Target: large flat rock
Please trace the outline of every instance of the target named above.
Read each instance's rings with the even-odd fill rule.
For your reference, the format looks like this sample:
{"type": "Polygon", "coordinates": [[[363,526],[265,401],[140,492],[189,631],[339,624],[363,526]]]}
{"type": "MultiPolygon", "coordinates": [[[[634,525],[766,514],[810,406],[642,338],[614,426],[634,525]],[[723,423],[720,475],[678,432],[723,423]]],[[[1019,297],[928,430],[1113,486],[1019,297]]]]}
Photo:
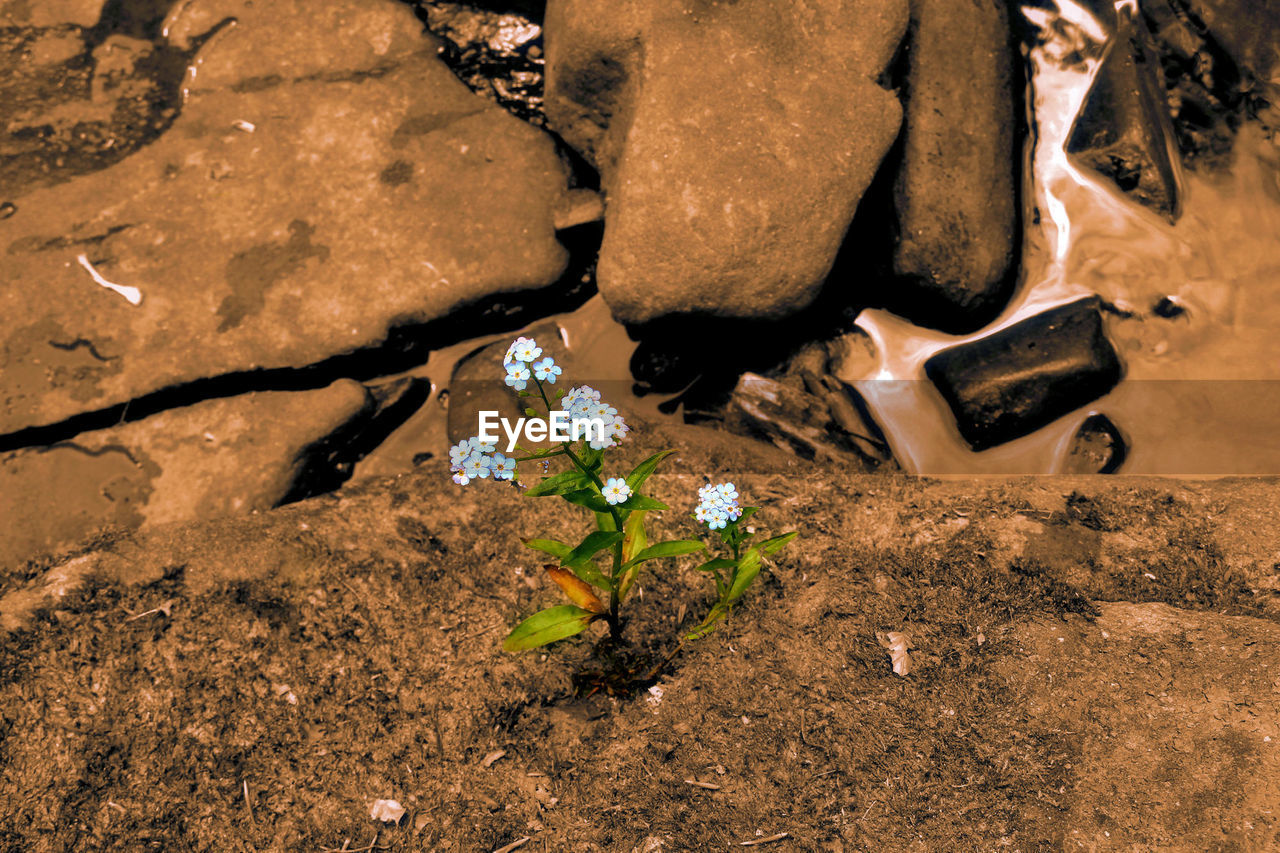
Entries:
{"type": "Polygon", "coordinates": [[[224,27],[197,52],[182,113],[159,139],[114,166],[9,199],[18,207],[0,235],[0,309],[8,319],[0,343],[0,434],[53,422],[197,379],[245,370],[306,365],[382,342],[390,328],[442,318],[458,307],[500,293],[537,288],[556,281],[567,259],[554,234],[553,213],[567,180],[550,138],[468,91],[435,56],[435,47],[407,7],[386,2],[260,3],[196,2],[171,28],[176,44],[232,15],[237,25],[224,27]],[[122,293],[102,285],[98,279],[131,289],[122,293]]]}
{"type": "Polygon", "coordinates": [[[342,379],[326,388],[312,391],[254,393],[172,409],[129,424],[79,434],[72,440],[0,455],[0,567],[13,567],[25,560],[74,546],[103,528],[125,530],[267,510],[285,498],[323,440],[356,422],[373,407],[362,384],[342,379]]]}

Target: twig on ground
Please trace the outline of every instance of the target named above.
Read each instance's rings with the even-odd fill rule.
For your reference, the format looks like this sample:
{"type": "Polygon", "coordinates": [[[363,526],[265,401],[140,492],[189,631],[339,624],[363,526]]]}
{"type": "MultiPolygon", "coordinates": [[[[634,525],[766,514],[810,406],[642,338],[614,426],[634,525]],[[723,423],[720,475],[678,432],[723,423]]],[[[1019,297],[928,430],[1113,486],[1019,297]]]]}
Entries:
{"type": "Polygon", "coordinates": [[[242,786],[245,803],[251,821],[256,827],[256,819],[253,811],[246,779],[242,779],[242,786]]]}
{"type": "Polygon", "coordinates": [[[127,623],[132,622],[157,613],[163,613],[166,617],[170,617],[173,605],[177,603],[177,599],[168,599],[159,606],[132,616],[124,621],[127,623]]]}
{"type": "Polygon", "coordinates": [[[789,833],[784,831],[769,837],[740,842],[740,846],[757,846],[782,840],[789,837],[789,833]]]}
{"type": "Polygon", "coordinates": [[[709,790],[721,790],[721,786],[713,783],[703,782],[691,779],[685,779],[684,783],[691,786],[709,790]]]}
{"type": "Polygon", "coordinates": [[[509,853],[523,846],[531,840],[530,836],[525,836],[511,843],[493,851],[493,853],[509,853]]]}
{"type": "Polygon", "coordinates": [[[660,672],[680,651],[684,645],[685,641],[683,638],[672,651],[661,661],[650,670],[643,680],[648,681],[656,678],[660,672]]]}
{"type": "Polygon", "coordinates": [[[381,845],[377,844],[380,834],[379,830],[368,845],[358,848],[349,848],[350,839],[344,839],[342,848],[331,848],[321,847],[321,853],[370,853],[375,850],[385,850],[390,849],[390,845],[381,845]]]}

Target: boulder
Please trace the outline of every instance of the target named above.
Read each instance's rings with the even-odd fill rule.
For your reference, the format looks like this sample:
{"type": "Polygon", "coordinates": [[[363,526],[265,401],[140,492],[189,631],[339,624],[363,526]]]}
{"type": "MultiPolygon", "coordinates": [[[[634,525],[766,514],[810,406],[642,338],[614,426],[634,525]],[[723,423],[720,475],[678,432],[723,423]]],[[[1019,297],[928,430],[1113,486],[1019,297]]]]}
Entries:
{"type": "Polygon", "coordinates": [[[0,306],[8,320],[0,342],[0,435],[110,407],[153,391],[231,372],[302,366],[382,343],[391,329],[439,319],[461,306],[504,292],[525,291],[557,282],[567,255],[555,238],[554,217],[565,196],[566,174],[549,137],[467,90],[437,58],[409,8],[392,2],[254,3],[243,0],[192,3],[169,27],[176,45],[231,15],[237,22],[218,31],[197,53],[182,113],[159,139],[114,166],[11,198],[17,211],[5,221],[0,306]]]}
{"type": "Polygon", "coordinates": [[[957,3],[952,0],[912,0],[908,39],[903,152],[894,195],[899,238],[894,255],[894,272],[908,280],[892,300],[895,309],[914,319],[950,329],[974,330],[999,312],[1011,284],[1009,271],[1015,260],[1019,225],[1018,167],[1020,147],[1016,132],[1019,103],[1013,87],[1019,60],[1014,54],[1006,4],[998,0],[957,3]]]}
{"type": "Polygon", "coordinates": [[[24,449],[0,455],[0,567],[11,567],[30,557],[71,547],[101,527],[144,529],[170,522],[191,521],[268,509],[283,500],[314,459],[324,460],[322,440],[357,423],[374,407],[362,385],[342,379],[324,389],[301,392],[266,392],[204,402],[163,412],[133,423],[87,432],[51,446],[24,449]]]}
{"type": "Polygon", "coordinates": [[[900,128],[901,106],[877,81],[895,52],[906,24],[906,4],[900,0],[808,3],[803,9],[778,0],[643,0],[552,0],[546,15],[547,82],[546,107],[549,124],[599,168],[608,203],[597,275],[600,290],[620,322],[643,323],[671,314],[694,313],[740,318],[778,318],[802,309],[817,295],[862,195],[900,128]]]}

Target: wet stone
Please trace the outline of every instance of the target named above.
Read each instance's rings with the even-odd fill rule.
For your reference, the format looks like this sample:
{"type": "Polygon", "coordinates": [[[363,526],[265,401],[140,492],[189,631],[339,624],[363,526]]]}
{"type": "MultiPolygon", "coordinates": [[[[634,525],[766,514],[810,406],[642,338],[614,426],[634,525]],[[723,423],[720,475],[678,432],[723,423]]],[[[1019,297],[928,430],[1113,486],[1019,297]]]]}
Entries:
{"type": "Polygon", "coordinates": [[[1097,298],[1088,298],[1044,312],[991,335],[940,352],[925,363],[925,371],[955,415],[959,431],[974,450],[983,450],[1028,434],[1108,393],[1121,379],[1122,365],[1105,333],[1097,298]]]}
{"type": "Polygon", "coordinates": [[[1145,30],[1127,15],[1118,15],[1117,31],[1110,41],[1097,74],[1071,130],[1066,148],[1073,162],[1104,177],[1130,198],[1174,221],[1180,212],[1177,148],[1160,73],[1145,43],[1145,30]]]}
{"type": "Polygon", "coordinates": [[[1221,169],[1228,166],[1236,132],[1242,120],[1261,111],[1262,103],[1251,103],[1259,93],[1251,92],[1253,86],[1236,62],[1202,25],[1192,20],[1191,16],[1167,3],[1153,3],[1142,6],[1143,18],[1152,37],[1152,56],[1159,58],[1166,90],[1165,98],[1172,112],[1173,126],[1183,163],[1189,168],[1221,169]]]}
{"type": "Polygon", "coordinates": [[[1165,319],[1170,319],[1184,315],[1188,312],[1185,306],[1177,297],[1170,296],[1160,297],[1151,310],[1155,316],[1165,319]]]}
{"type": "Polygon", "coordinates": [[[1013,82],[1018,62],[1014,55],[1006,5],[998,0],[958,3],[953,0],[911,0],[911,23],[905,49],[907,66],[903,152],[895,189],[898,238],[893,269],[901,278],[890,301],[892,309],[917,322],[954,331],[973,331],[994,317],[1007,298],[1019,227],[1015,127],[1019,107],[1013,82]]]}
{"type": "Polygon", "coordinates": [[[210,377],[262,369],[301,367],[381,346],[395,331],[427,324],[506,294],[521,306],[536,299],[530,293],[557,283],[568,258],[555,233],[555,215],[565,205],[566,172],[549,137],[467,90],[435,55],[435,45],[407,6],[391,2],[307,4],[299,0],[251,4],[243,0],[209,0],[188,4],[169,29],[174,45],[189,45],[230,16],[237,19],[196,51],[199,68],[182,113],[159,138],[134,155],[103,169],[7,197],[18,209],[4,224],[0,307],[8,321],[0,335],[0,435],[119,405],[143,395],[210,377]]]}
{"type": "Polygon", "coordinates": [[[906,24],[906,0],[794,3],[766,0],[717,3],[668,0],[552,0],[546,12],[547,116],[551,127],[599,169],[606,198],[605,231],[597,272],[600,291],[619,322],[638,324],[677,314],[776,319],[801,310],[816,297],[862,196],[900,128],[901,108],[895,95],[878,84],[898,46],[906,24]]]}
{"type": "Polygon", "coordinates": [[[342,486],[352,475],[358,463],[377,448],[397,429],[418,412],[430,398],[432,387],[430,380],[423,377],[407,376],[366,384],[367,404],[359,417],[335,430],[311,447],[308,452],[309,463],[296,478],[282,502],[287,503],[330,492],[342,486]]]}
{"type": "Polygon", "coordinates": [[[1087,417],[1073,438],[1071,447],[1061,474],[1110,474],[1119,470],[1127,457],[1127,448],[1123,437],[1116,425],[1106,415],[1097,414],[1087,417]]]}
{"type": "MultiPolygon", "coordinates": [[[[502,380],[505,373],[503,362],[513,337],[509,336],[476,350],[459,360],[449,379],[447,429],[450,443],[456,443],[476,434],[480,411],[495,411],[513,425],[527,415],[524,409],[532,407],[538,412],[538,417],[545,417],[545,408],[539,397],[523,398],[502,380]]],[[[560,384],[547,386],[551,402],[556,403],[555,393],[586,381],[572,351],[564,346],[560,326],[552,320],[532,326],[522,334],[539,342],[544,349],[544,356],[551,355],[563,371],[560,384]]],[[[536,387],[531,381],[527,390],[536,393],[536,387]]],[[[505,449],[507,439],[503,438],[498,449],[505,449]]],[[[608,389],[598,388],[608,400],[608,389]]]]}
{"type": "Polygon", "coordinates": [[[300,478],[316,476],[315,465],[325,463],[323,441],[367,418],[372,408],[362,385],[343,379],[324,389],[301,392],[267,392],[205,402],[164,412],[130,424],[82,433],[73,439],[46,447],[29,448],[0,455],[0,566],[11,567],[30,557],[72,547],[101,527],[140,529],[172,522],[191,521],[268,509],[285,499],[300,478]]]}
{"type": "Polygon", "coordinates": [[[765,438],[778,447],[803,458],[838,464],[850,471],[873,471],[893,460],[878,429],[868,417],[864,419],[865,409],[858,409],[841,383],[824,384],[816,375],[802,388],[749,372],[742,375],[731,397],[731,415],[727,423],[729,429],[751,436],[765,438]]]}

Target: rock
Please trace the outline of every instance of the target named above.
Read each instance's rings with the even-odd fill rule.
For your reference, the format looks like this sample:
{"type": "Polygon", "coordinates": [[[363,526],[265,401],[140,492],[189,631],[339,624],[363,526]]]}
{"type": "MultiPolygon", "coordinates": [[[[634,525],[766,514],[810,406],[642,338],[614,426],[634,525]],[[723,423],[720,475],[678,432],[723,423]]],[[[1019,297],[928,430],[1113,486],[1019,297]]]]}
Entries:
{"type": "Polygon", "coordinates": [[[1146,33],[1128,14],[1119,14],[1116,33],[1107,46],[1102,62],[1068,137],[1066,152],[1075,163],[1110,180],[1120,191],[1175,222],[1180,212],[1179,179],[1180,163],[1159,68],[1145,45],[1146,33]]]}
{"type": "Polygon", "coordinates": [[[160,413],[134,423],[83,433],[72,440],[45,447],[23,449],[0,456],[0,567],[10,567],[38,554],[64,550],[102,527],[149,528],[170,522],[191,521],[267,509],[283,500],[314,461],[320,441],[364,418],[372,407],[364,387],[350,380],[341,380],[324,389],[304,392],[267,392],[205,402],[160,413]]]}
{"type": "Polygon", "coordinates": [[[600,291],[620,322],[645,323],[670,314],[691,313],[731,317],[777,318],[801,309],[815,298],[863,193],[897,133],[902,111],[895,97],[876,83],[895,51],[906,24],[905,1],[813,2],[802,10],[777,0],[741,0],[735,3],[706,0],[552,0],[546,12],[547,114],[551,126],[598,167],[607,200],[604,238],[597,272],[600,291]]]}
{"type": "Polygon", "coordinates": [[[344,428],[333,432],[308,450],[313,463],[307,470],[307,476],[299,476],[281,502],[286,503],[329,492],[339,487],[351,477],[357,463],[380,447],[385,440],[418,412],[430,398],[432,387],[430,380],[424,377],[406,376],[366,385],[369,402],[361,417],[344,428]]]}
{"type": "Polygon", "coordinates": [[[729,422],[730,429],[754,435],[763,435],[780,448],[804,458],[836,463],[851,470],[872,471],[892,462],[892,456],[879,430],[866,414],[865,408],[857,407],[844,385],[828,377],[830,385],[811,373],[805,377],[805,390],[749,372],[742,375],[732,394],[730,405],[735,418],[729,422]]]}
{"type": "MultiPolygon", "coordinates": [[[[544,407],[539,399],[522,398],[503,381],[504,371],[503,362],[508,349],[515,336],[509,336],[475,350],[458,361],[448,381],[448,440],[452,444],[476,435],[480,411],[496,411],[514,425],[525,413],[525,408],[534,407],[544,417],[544,407]]],[[[563,371],[557,384],[564,390],[584,382],[576,381],[577,365],[571,352],[564,347],[559,326],[552,320],[533,326],[522,334],[536,340],[543,349],[543,356],[552,356],[563,371]]],[[[508,440],[504,437],[499,443],[499,450],[504,449],[508,440]]],[[[537,391],[531,382],[528,390],[537,391]]]]}
{"type": "Polygon", "coordinates": [[[1095,413],[1084,420],[1073,439],[1070,451],[1061,473],[1068,474],[1107,474],[1114,473],[1121,468],[1127,456],[1127,447],[1121,432],[1107,416],[1095,413]]]}
{"type": "Polygon", "coordinates": [[[105,0],[0,0],[0,27],[55,27],[68,24],[84,28],[92,27],[99,19],[105,0]]]}
{"type": "Polygon", "coordinates": [[[1110,391],[1121,379],[1122,366],[1104,330],[1097,299],[1092,297],[1055,308],[977,340],[941,351],[926,362],[924,369],[954,413],[961,434],[974,450],[983,450],[1030,433],[1110,391]]]}
{"type": "Polygon", "coordinates": [[[517,11],[502,12],[444,0],[426,0],[423,5],[428,27],[446,42],[444,61],[473,91],[490,98],[521,118],[537,126],[544,126],[543,95],[544,88],[542,30],[539,22],[517,11]]]}
{"type": "Polygon", "coordinates": [[[1018,62],[1014,55],[1006,5],[998,0],[957,3],[952,0],[911,0],[902,161],[894,189],[899,238],[894,257],[894,272],[910,281],[892,299],[895,309],[914,320],[926,318],[929,325],[970,332],[994,317],[1008,296],[1018,240],[1019,218],[1018,167],[1020,145],[1015,133],[1019,106],[1013,83],[1018,62]]]}
{"type": "Polygon", "coordinates": [[[408,7],[391,3],[250,3],[220,1],[198,4],[172,27],[175,43],[231,12],[239,20],[201,48],[188,102],[171,128],[147,148],[109,168],[13,198],[18,212],[5,221],[0,307],[9,319],[0,342],[0,434],[53,422],[201,378],[241,371],[299,366],[380,344],[393,328],[440,319],[464,304],[556,283],[567,257],[554,235],[554,214],[564,203],[566,175],[549,138],[468,91],[435,56],[408,7]],[[100,280],[138,290],[112,292],[100,280]]]}

